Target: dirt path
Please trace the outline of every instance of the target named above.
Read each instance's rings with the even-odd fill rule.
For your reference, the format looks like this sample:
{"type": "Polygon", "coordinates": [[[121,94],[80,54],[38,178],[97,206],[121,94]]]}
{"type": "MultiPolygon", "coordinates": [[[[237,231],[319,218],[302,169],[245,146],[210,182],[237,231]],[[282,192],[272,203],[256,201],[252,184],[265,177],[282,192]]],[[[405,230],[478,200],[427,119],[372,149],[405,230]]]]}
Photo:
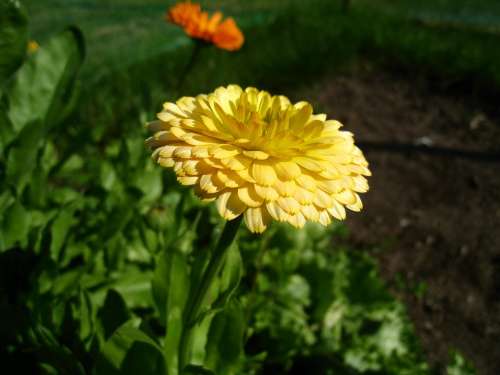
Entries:
{"type": "MultiPolygon", "coordinates": [[[[405,301],[430,360],[442,364],[447,362],[449,350],[455,347],[474,363],[480,374],[500,374],[500,227],[500,162],[485,162],[447,155],[430,155],[416,151],[392,153],[367,148],[365,153],[371,165],[373,176],[370,180],[371,190],[364,199],[365,209],[363,213],[350,215],[347,222],[353,241],[363,246],[374,247],[384,276],[405,301]],[[426,286],[419,298],[412,289],[419,284],[426,286]],[[405,291],[395,286],[402,280],[410,287],[405,291]]],[[[304,92],[299,96],[309,98],[322,110],[345,124],[346,129],[354,132],[357,140],[372,141],[389,141],[457,148],[481,152],[500,150],[500,117],[486,111],[477,99],[452,96],[431,90],[431,83],[417,82],[407,78],[395,78],[385,74],[368,73],[356,78],[347,76],[334,78],[304,92]]]]}

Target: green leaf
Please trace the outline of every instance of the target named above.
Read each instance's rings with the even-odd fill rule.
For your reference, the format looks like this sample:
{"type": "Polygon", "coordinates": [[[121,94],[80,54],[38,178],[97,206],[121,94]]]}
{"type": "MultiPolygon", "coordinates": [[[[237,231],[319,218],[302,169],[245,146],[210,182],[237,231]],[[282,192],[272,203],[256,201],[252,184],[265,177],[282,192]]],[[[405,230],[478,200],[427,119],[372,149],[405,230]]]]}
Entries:
{"type": "Polygon", "coordinates": [[[222,272],[220,276],[218,297],[214,304],[214,308],[224,307],[228,302],[236,290],[240,282],[242,275],[242,262],[239,249],[236,245],[233,245],[228,252],[223,267],[222,272]]]}
{"type": "Polygon", "coordinates": [[[86,374],[82,365],[66,346],[59,343],[50,330],[42,326],[39,326],[34,328],[33,332],[38,345],[37,353],[40,358],[42,363],[44,362],[56,369],[58,374],[69,374],[82,375],[86,374]]]}
{"type": "Polygon", "coordinates": [[[20,2],[16,0],[3,0],[0,4],[0,87],[18,67],[21,63],[26,53],[28,37],[28,32],[27,27],[28,21],[26,13],[20,2]]]}
{"type": "MultiPolygon", "coordinates": [[[[224,308],[236,291],[242,276],[242,262],[239,250],[237,246],[233,244],[229,250],[222,266],[222,269],[215,282],[211,285],[211,289],[207,299],[204,303],[199,316],[195,317],[195,321],[199,322],[212,313],[224,308]]],[[[197,284],[201,280],[201,276],[204,269],[199,266],[194,268],[191,276],[193,285],[197,284]]]]}
{"type": "Polygon", "coordinates": [[[37,52],[29,58],[17,73],[11,86],[7,87],[6,94],[8,105],[8,115],[16,132],[20,131],[33,122],[40,121],[45,130],[49,129],[57,124],[62,118],[66,110],[68,100],[71,98],[73,85],[77,73],[83,61],[84,55],[84,47],[82,33],[77,28],[71,28],[51,39],[46,45],[41,46],[37,52]]]}
{"type": "Polygon", "coordinates": [[[243,310],[239,304],[231,303],[214,317],[211,324],[206,347],[206,356],[205,365],[216,373],[221,375],[226,374],[232,374],[236,372],[243,349],[243,337],[245,325],[244,314],[243,310]]]}
{"type": "Polygon", "coordinates": [[[0,159],[2,159],[4,155],[6,147],[15,137],[15,133],[11,122],[7,115],[4,103],[0,103],[0,159]]]}
{"type": "Polygon", "coordinates": [[[108,162],[105,161],[101,163],[100,175],[100,179],[101,185],[106,191],[112,191],[116,184],[118,179],[116,172],[112,164],[108,162]]]}
{"type": "Polygon", "coordinates": [[[18,138],[9,149],[7,161],[7,181],[16,191],[19,196],[26,185],[30,181],[30,177],[36,165],[37,155],[43,139],[42,129],[39,122],[31,124],[23,129],[20,133],[18,138]]]}
{"type": "Polygon", "coordinates": [[[188,267],[185,256],[181,253],[170,247],[159,255],[152,283],[152,290],[155,303],[160,314],[160,320],[166,325],[166,332],[164,345],[165,349],[165,356],[169,374],[174,375],[178,374],[178,352],[179,344],[183,328],[183,313],[186,302],[189,295],[190,283],[188,272],[188,267]]]}
{"type": "Polygon", "coordinates": [[[75,268],[71,270],[64,273],[56,278],[53,283],[52,288],[52,293],[56,296],[65,296],[70,294],[79,287],[80,281],[84,273],[84,268],[75,268]]]}
{"type": "Polygon", "coordinates": [[[3,244],[1,244],[1,250],[7,249],[19,242],[23,247],[26,243],[31,221],[31,215],[18,200],[6,211],[3,226],[3,244]]]}
{"type": "Polygon", "coordinates": [[[195,365],[189,365],[184,368],[182,375],[215,375],[215,373],[201,366],[195,365]]]}
{"type": "Polygon", "coordinates": [[[114,290],[108,290],[104,304],[98,312],[98,319],[101,335],[106,341],[116,330],[116,329],[130,319],[130,315],[126,303],[120,294],[114,290]]]}
{"type": "Polygon", "coordinates": [[[88,292],[84,289],[80,287],[79,304],[79,326],[80,339],[84,342],[89,342],[89,340],[92,336],[94,332],[94,323],[92,306],[90,297],[88,292]]]}
{"type": "Polygon", "coordinates": [[[60,257],[60,253],[64,242],[71,227],[74,222],[74,209],[70,208],[64,208],[58,215],[54,221],[51,227],[51,240],[50,251],[51,257],[54,261],[58,261],[60,257]]]}
{"type": "Polygon", "coordinates": [[[128,321],[117,329],[104,346],[101,351],[101,356],[97,370],[97,374],[135,374],[140,373],[144,375],[162,373],[163,360],[161,347],[145,333],[136,327],[133,321],[128,321]]]}
{"type": "Polygon", "coordinates": [[[123,298],[126,301],[129,308],[148,308],[152,306],[153,302],[151,292],[151,283],[152,275],[150,271],[140,270],[134,267],[125,267],[122,271],[113,276],[113,280],[105,279],[108,283],[97,291],[92,294],[92,301],[94,305],[100,305],[102,304],[109,289],[115,289],[123,298]]]}

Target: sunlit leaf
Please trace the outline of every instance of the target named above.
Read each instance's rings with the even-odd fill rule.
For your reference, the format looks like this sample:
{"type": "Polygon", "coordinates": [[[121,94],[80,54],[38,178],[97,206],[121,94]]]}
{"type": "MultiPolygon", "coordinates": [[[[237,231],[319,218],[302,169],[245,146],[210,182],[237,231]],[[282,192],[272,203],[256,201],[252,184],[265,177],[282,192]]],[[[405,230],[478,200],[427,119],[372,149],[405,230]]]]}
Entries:
{"type": "Polygon", "coordinates": [[[235,303],[231,303],[214,317],[211,324],[206,347],[206,358],[205,365],[218,374],[233,374],[238,366],[243,350],[243,337],[245,326],[244,315],[243,310],[239,304],[235,303]]]}
{"type": "Polygon", "coordinates": [[[160,318],[166,327],[166,332],[164,344],[165,350],[165,356],[169,373],[174,375],[178,373],[178,356],[179,344],[184,324],[183,318],[184,308],[189,295],[190,282],[188,272],[188,267],[184,255],[172,248],[166,250],[161,253],[158,259],[152,284],[152,288],[155,304],[160,314],[160,318]]]}
{"type": "Polygon", "coordinates": [[[27,239],[27,235],[30,228],[31,219],[31,215],[18,200],[6,211],[3,226],[3,250],[10,248],[16,243],[25,244],[27,239]]]}
{"type": "Polygon", "coordinates": [[[29,57],[16,74],[12,83],[5,91],[8,103],[8,115],[16,132],[20,132],[24,127],[37,122],[46,130],[56,125],[65,113],[68,100],[71,96],[72,88],[76,75],[83,61],[84,53],[83,38],[81,33],[75,28],[71,28],[52,38],[46,45],[42,45],[36,53],[29,57]]]}
{"type": "Polygon", "coordinates": [[[64,242],[69,231],[74,222],[73,215],[74,213],[72,208],[67,207],[60,212],[52,224],[51,229],[51,239],[50,252],[51,256],[54,261],[58,261],[60,257],[60,252],[62,248],[64,242]]]}

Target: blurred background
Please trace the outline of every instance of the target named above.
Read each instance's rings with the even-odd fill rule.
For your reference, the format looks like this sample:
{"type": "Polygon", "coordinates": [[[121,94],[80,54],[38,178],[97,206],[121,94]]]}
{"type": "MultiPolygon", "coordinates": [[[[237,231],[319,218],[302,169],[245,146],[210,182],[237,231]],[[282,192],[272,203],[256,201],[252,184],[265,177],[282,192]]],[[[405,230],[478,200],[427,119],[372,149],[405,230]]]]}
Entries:
{"type": "MultiPolygon", "coordinates": [[[[179,28],[164,20],[172,0],[24,0],[30,40],[37,41],[41,52],[53,36],[73,24],[81,30],[79,53],[85,55],[72,86],[71,109],[39,138],[45,140],[31,160],[24,151],[33,148],[33,143],[2,147],[1,239],[0,266],[5,297],[0,307],[3,320],[17,323],[2,329],[5,363],[28,366],[42,360],[61,371],[44,373],[75,373],[67,363],[78,360],[84,372],[93,368],[96,349],[89,338],[96,326],[112,331],[106,309],[122,323],[134,315],[149,323],[151,332],[156,332],[150,289],[155,252],[163,245],[163,234],[172,223],[180,198],[173,176],[153,166],[143,145],[146,134],[143,124],[155,117],[163,102],[185,95],[196,95],[230,83],[254,87],[312,103],[316,111],[343,122],[345,130],[352,131],[371,166],[370,191],[363,198],[365,209],[319,235],[314,227],[300,234],[283,227],[269,241],[270,250],[262,260],[255,255],[262,241],[247,234],[240,247],[247,267],[240,297],[257,300],[248,311],[253,325],[245,349],[247,360],[241,373],[384,374],[500,374],[500,106],[500,2],[493,0],[228,0],[199,2],[210,12],[218,10],[235,19],[245,36],[243,48],[235,53],[203,47],[180,86],[180,76],[189,62],[195,43],[179,28]],[[49,339],[19,339],[17,332],[31,332],[34,326],[48,328],[55,336],[49,339]],[[83,322],[86,294],[93,307],[86,327],[83,322]],[[60,355],[46,356],[48,346],[60,355]],[[282,302],[270,305],[269,295],[282,302]],[[248,297],[257,288],[261,297],[248,297]],[[61,309],[49,314],[51,305],[61,309]]],[[[207,229],[200,228],[189,246],[206,246],[211,240],[207,229]]],[[[186,207],[183,218],[187,227],[199,205],[193,198],[186,207]]],[[[220,223],[210,208],[202,208],[212,229],[220,223]]]]}

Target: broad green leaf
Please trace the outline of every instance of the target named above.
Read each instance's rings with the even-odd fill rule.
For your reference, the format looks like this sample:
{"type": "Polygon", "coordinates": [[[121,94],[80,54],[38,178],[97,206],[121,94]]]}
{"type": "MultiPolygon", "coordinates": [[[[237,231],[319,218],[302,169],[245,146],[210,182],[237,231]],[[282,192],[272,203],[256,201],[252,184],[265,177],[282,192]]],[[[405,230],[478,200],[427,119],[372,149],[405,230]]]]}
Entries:
{"type": "Polygon", "coordinates": [[[28,21],[25,9],[21,5],[20,1],[16,0],[2,0],[0,3],[0,87],[18,67],[21,63],[26,53],[28,37],[28,32],[27,27],[28,21]]]}
{"type": "Polygon", "coordinates": [[[242,275],[242,262],[239,249],[236,245],[232,245],[226,257],[222,271],[219,277],[219,293],[214,307],[223,307],[230,299],[236,290],[240,282],[242,275]]]}
{"type": "Polygon", "coordinates": [[[60,257],[60,253],[64,242],[70,229],[74,222],[74,209],[67,207],[60,212],[52,224],[51,229],[51,238],[50,253],[53,260],[57,262],[60,257]]]}
{"type": "Polygon", "coordinates": [[[184,368],[182,375],[215,375],[215,373],[210,370],[205,368],[206,367],[195,365],[189,365],[184,368]]]}
{"type": "Polygon", "coordinates": [[[43,137],[42,128],[39,122],[29,124],[20,132],[19,136],[9,149],[7,160],[7,181],[16,191],[19,196],[28,182],[30,182],[30,177],[37,163],[36,162],[39,149],[43,141],[43,137]]]}
{"type": "Polygon", "coordinates": [[[163,360],[161,347],[145,333],[135,326],[134,321],[128,321],[117,329],[104,346],[101,351],[101,360],[98,366],[97,374],[135,374],[140,373],[145,375],[154,373],[159,370],[157,367],[161,368],[163,360]]]}
{"type": "Polygon", "coordinates": [[[4,157],[5,150],[7,145],[15,138],[15,132],[12,124],[10,120],[7,115],[4,103],[0,103],[0,160],[4,157]]]}
{"type": "MultiPolygon", "coordinates": [[[[200,311],[200,315],[194,318],[198,322],[201,320],[207,315],[224,307],[230,300],[238,286],[242,276],[242,263],[240,253],[238,247],[234,244],[230,247],[218,276],[211,286],[210,291],[207,296],[207,299],[202,303],[204,304],[200,311]]],[[[193,285],[196,285],[201,279],[201,272],[205,270],[199,266],[195,266],[191,276],[193,285]]]]}
{"type": "Polygon", "coordinates": [[[230,303],[212,319],[206,347],[206,355],[205,366],[211,369],[217,374],[221,375],[238,374],[237,370],[240,358],[243,352],[243,337],[245,326],[244,314],[241,305],[234,303],[230,303]]]}
{"type": "Polygon", "coordinates": [[[20,131],[25,127],[40,120],[44,129],[50,129],[58,123],[66,111],[67,102],[71,96],[73,84],[77,73],[83,61],[84,53],[83,36],[77,28],[70,28],[50,40],[46,45],[42,45],[38,51],[30,57],[16,74],[12,83],[6,90],[6,95],[8,103],[8,115],[16,132],[20,131]]]}
{"type": "Polygon", "coordinates": [[[50,330],[42,326],[38,326],[34,328],[33,333],[38,345],[37,352],[41,359],[42,364],[44,362],[56,369],[58,374],[67,374],[84,375],[85,372],[83,367],[67,347],[59,343],[50,330]]]}
{"type": "Polygon", "coordinates": [[[92,336],[94,332],[94,319],[91,301],[89,294],[84,288],[80,288],[79,301],[79,326],[80,339],[84,342],[88,342],[92,336]]]}
{"type": "Polygon", "coordinates": [[[101,186],[107,191],[112,191],[116,184],[118,179],[115,169],[111,163],[106,161],[103,161],[100,166],[101,167],[100,172],[100,178],[101,186]]]}
{"type": "Polygon", "coordinates": [[[125,302],[120,294],[111,288],[107,293],[103,306],[98,310],[98,322],[102,337],[107,340],[116,330],[119,327],[130,319],[130,313],[125,302]]]}
{"type": "Polygon", "coordinates": [[[106,278],[107,283],[98,290],[92,294],[92,301],[94,305],[100,305],[104,302],[108,289],[115,289],[122,297],[126,301],[129,308],[148,308],[153,305],[153,301],[151,293],[151,283],[152,275],[150,271],[140,270],[134,267],[124,267],[120,272],[113,275],[112,279],[106,278]]]}
{"type": "Polygon", "coordinates": [[[185,305],[189,294],[190,282],[188,272],[188,266],[184,255],[172,248],[164,251],[159,255],[152,284],[152,290],[155,303],[160,314],[160,320],[166,325],[166,332],[164,344],[165,350],[165,357],[167,364],[169,375],[178,375],[178,352],[179,344],[183,328],[183,314],[185,305]]]}
{"type": "Polygon", "coordinates": [[[84,272],[84,268],[75,268],[62,274],[55,279],[52,285],[52,293],[56,296],[66,296],[70,294],[79,287],[79,283],[81,279],[84,272]]]}
{"type": "Polygon", "coordinates": [[[26,244],[31,221],[31,214],[23,206],[19,201],[17,201],[6,210],[3,225],[2,231],[4,235],[3,238],[2,250],[8,249],[18,243],[22,245],[26,244]]]}

